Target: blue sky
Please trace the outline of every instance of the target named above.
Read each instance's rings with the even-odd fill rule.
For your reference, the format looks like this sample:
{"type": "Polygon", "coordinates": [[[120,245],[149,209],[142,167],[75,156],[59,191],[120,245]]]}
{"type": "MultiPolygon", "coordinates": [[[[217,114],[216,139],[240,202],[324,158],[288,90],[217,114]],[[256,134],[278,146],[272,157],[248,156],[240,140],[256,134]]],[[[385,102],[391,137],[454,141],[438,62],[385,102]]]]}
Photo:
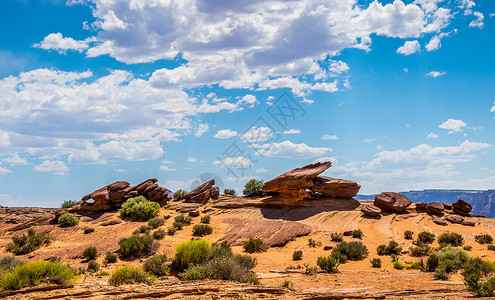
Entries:
{"type": "Polygon", "coordinates": [[[8,0],[2,2],[0,52],[0,206],[58,206],[63,200],[77,199],[102,186],[117,180],[125,180],[133,184],[155,177],[160,184],[172,190],[183,188],[190,190],[194,180],[215,177],[223,188],[235,188],[240,193],[245,182],[251,178],[268,180],[287,170],[320,160],[331,160],[334,164],[324,175],[354,180],[362,185],[361,193],[434,188],[495,189],[495,83],[493,50],[495,45],[495,2],[488,0],[462,0],[368,1],[346,0],[259,1],[143,0],[8,0]]]}

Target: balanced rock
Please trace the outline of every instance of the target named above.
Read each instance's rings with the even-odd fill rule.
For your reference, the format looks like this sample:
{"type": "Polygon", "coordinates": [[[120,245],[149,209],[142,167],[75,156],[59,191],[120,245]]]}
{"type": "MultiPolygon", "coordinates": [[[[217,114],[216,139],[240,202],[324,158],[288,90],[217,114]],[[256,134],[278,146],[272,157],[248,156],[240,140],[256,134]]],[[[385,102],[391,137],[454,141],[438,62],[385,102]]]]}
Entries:
{"type": "Polygon", "coordinates": [[[425,208],[427,204],[426,202],[422,201],[415,204],[416,209],[425,209],[425,208]]]}
{"type": "Polygon", "coordinates": [[[443,202],[442,204],[443,204],[445,209],[448,210],[452,210],[453,206],[452,208],[452,204],[447,203],[443,202]]]}
{"type": "Polygon", "coordinates": [[[313,179],[314,185],[311,187],[312,191],[320,193],[326,197],[333,198],[352,198],[357,195],[360,189],[360,185],[353,181],[341,179],[337,179],[324,176],[319,176],[313,179]]]}
{"type": "Polygon", "coordinates": [[[461,224],[464,220],[464,218],[460,216],[456,215],[450,215],[445,218],[445,219],[450,222],[453,223],[457,224],[461,224]]]}
{"type": "Polygon", "coordinates": [[[374,205],[384,210],[398,213],[406,210],[408,206],[412,204],[411,200],[405,196],[399,193],[391,192],[385,192],[375,196],[374,205]]]}
{"type": "Polygon", "coordinates": [[[460,214],[464,213],[465,215],[467,214],[468,216],[472,209],[472,206],[467,202],[461,199],[458,200],[452,204],[452,208],[453,207],[455,212],[460,212],[460,214]]]}
{"type": "Polygon", "coordinates": [[[446,220],[442,218],[435,215],[432,215],[432,219],[434,223],[438,224],[439,225],[446,226],[449,224],[445,221],[446,220]]]}
{"type": "Polygon", "coordinates": [[[218,199],[219,193],[219,189],[218,187],[214,187],[215,181],[216,180],[212,179],[202,184],[192,191],[183,196],[184,201],[188,203],[206,203],[210,198],[210,197],[214,199],[218,199]]]}
{"type": "Polygon", "coordinates": [[[361,210],[364,214],[364,215],[368,216],[373,217],[380,215],[381,211],[382,210],[378,207],[374,205],[366,205],[361,208],[361,210]]]}
{"type": "Polygon", "coordinates": [[[436,202],[430,202],[432,203],[428,203],[425,207],[426,211],[430,214],[441,214],[444,210],[444,206],[442,203],[436,202]]]}

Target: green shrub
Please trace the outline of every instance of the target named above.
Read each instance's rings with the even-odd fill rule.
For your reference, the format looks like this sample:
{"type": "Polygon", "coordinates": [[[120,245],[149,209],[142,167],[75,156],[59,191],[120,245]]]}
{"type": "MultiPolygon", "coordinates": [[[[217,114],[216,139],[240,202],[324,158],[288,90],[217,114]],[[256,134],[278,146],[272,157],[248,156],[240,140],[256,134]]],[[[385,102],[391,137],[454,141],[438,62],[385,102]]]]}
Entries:
{"type": "Polygon", "coordinates": [[[366,246],[361,242],[356,241],[346,242],[345,241],[338,244],[332,251],[331,255],[339,261],[343,261],[342,256],[344,256],[346,260],[361,260],[365,258],[368,254],[368,250],[366,246]]]}
{"type": "Polygon", "coordinates": [[[188,192],[182,189],[180,189],[175,192],[174,191],[173,198],[177,200],[181,200],[187,193],[188,192]]]}
{"type": "Polygon", "coordinates": [[[331,240],[335,242],[342,242],[343,240],[343,234],[339,233],[331,233],[331,240]]]}
{"type": "Polygon", "coordinates": [[[381,259],[377,258],[375,258],[371,260],[370,261],[373,268],[381,268],[381,259]]]}
{"type": "Polygon", "coordinates": [[[433,243],[435,239],[435,235],[429,232],[425,231],[419,233],[417,239],[415,243],[420,243],[429,244],[433,243]]]}
{"type": "Polygon", "coordinates": [[[313,248],[314,248],[321,245],[321,242],[317,242],[311,238],[309,239],[308,240],[308,245],[313,248]]]}
{"type": "Polygon", "coordinates": [[[288,280],[285,280],[283,284],[282,283],[281,287],[287,289],[291,289],[293,288],[293,284],[292,281],[288,280]]]}
{"type": "Polygon", "coordinates": [[[79,201],[71,200],[65,200],[61,205],[60,207],[64,209],[71,208],[79,203],[79,201]]]}
{"type": "Polygon", "coordinates": [[[88,259],[88,260],[92,260],[96,259],[96,258],[98,254],[97,248],[93,246],[90,246],[85,249],[84,249],[82,253],[82,257],[88,259]]]}
{"type": "Polygon", "coordinates": [[[378,246],[377,249],[377,254],[380,255],[398,255],[401,253],[402,249],[403,248],[399,247],[398,243],[393,240],[392,240],[390,241],[389,241],[388,245],[383,244],[378,246]]]}
{"type": "Polygon", "coordinates": [[[463,246],[463,250],[467,251],[471,251],[472,250],[472,246],[470,245],[465,245],[467,246],[463,246]]]}
{"type": "Polygon", "coordinates": [[[324,271],[328,273],[338,273],[338,265],[339,265],[338,261],[335,257],[331,256],[327,256],[329,257],[318,257],[317,260],[316,264],[324,271]]]}
{"type": "Polygon", "coordinates": [[[143,221],[149,220],[154,217],[158,213],[160,209],[160,205],[155,202],[149,201],[143,196],[139,196],[137,197],[131,198],[124,202],[121,209],[119,210],[121,217],[129,217],[134,220],[143,221]]]}
{"type": "Polygon", "coordinates": [[[159,254],[161,255],[156,255],[146,260],[143,265],[143,269],[148,273],[157,276],[164,276],[169,272],[169,268],[166,263],[167,263],[167,258],[165,254],[159,254]]]}
{"type": "Polygon", "coordinates": [[[123,284],[140,283],[151,284],[155,279],[149,275],[141,268],[133,267],[124,265],[126,266],[119,267],[113,272],[109,280],[109,284],[114,286],[118,286],[123,284]]]}
{"type": "Polygon", "coordinates": [[[245,184],[243,192],[243,195],[249,197],[257,196],[258,197],[266,195],[262,188],[263,186],[263,181],[261,180],[251,179],[245,184]]]}
{"type": "Polygon", "coordinates": [[[100,276],[109,276],[109,273],[106,271],[102,271],[97,275],[100,276]]]}
{"type": "Polygon", "coordinates": [[[295,250],[293,253],[292,258],[294,261],[299,260],[301,260],[303,255],[303,251],[301,250],[295,250]]]}
{"type": "Polygon", "coordinates": [[[100,268],[100,266],[96,261],[92,260],[88,262],[87,271],[91,273],[97,272],[100,268]]]}
{"type": "Polygon", "coordinates": [[[413,238],[413,236],[414,232],[409,230],[406,230],[404,233],[404,238],[409,240],[413,238]]]}
{"type": "Polygon", "coordinates": [[[417,246],[413,246],[409,248],[409,252],[411,256],[416,257],[420,257],[427,256],[432,252],[432,248],[428,245],[426,244],[421,244],[417,246]]]}
{"type": "Polygon", "coordinates": [[[17,266],[3,276],[0,280],[0,287],[4,290],[17,290],[29,286],[35,286],[43,282],[47,282],[57,284],[64,284],[69,282],[75,277],[75,271],[67,266],[59,262],[45,261],[37,261],[29,263],[23,264],[17,266]]]}
{"type": "Polygon", "coordinates": [[[167,230],[167,235],[170,235],[171,236],[175,234],[177,230],[175,227],[169,227],[167,230]]]}
{"type": "Polygon", "coordinates": [[[481,244],[491,244],[493,241],[493,237],[491,235],[487,234],[480,234],[475,236],[475,241],[481,244]]]}
{"type": "Polygon", "coordinates": [[[104,262],[105,264],[114,263],[117,261],[117,255],[111,252],[106,252],[104,262]]]}
{"type": "Polygon", "coordinates": [[[264,244],[264,243],[261,239],[257,238],[251,238],[247,241],[243,243],[245,244],[243,246],[245,251],[249,253],[258,253],[266,251],[268,248],[268,246],[264,244]]]}
{"type": "Polygon", "coordinates": [[[12,243],[10,243],[6,246],[6,250],[13,253],[15,255],[20,255],[24,254],[29,253],[45,245],[49,245],[53,239],[46,233],[38,233],[33,229],[29,229],[26,234],[20,236],[16,235],[12,236],[12,243]]]}
{"type": "Polygon", "coordinates": [[[15,256],[13,255],[3,255],[5,256],[0,256],[0,278],[5,273],[9,272],[18,265],[22,264],[23,262],[15,256]]]}
{"type": "Polygon", "coordinates": [[[180,222],[175,222],[174,221],[173,226],[176,230],[182,230],[184,226],[184,223],[180,222]]]}
{"type": "Polygon", "coordinates": [[[479,258],[470,259],[466,264],[463,274],[464,282],[468,291],[479,297],[495,297],[495,277],[489,278],[488,280],[487,276],[493,272],[493,269],[484,261],[479,258]]]}
{"type": "Polygon", "coordinates": [[[124,238],[119,241],[119,247],[120,245],[119,253],[121,258],[125,259],[138,258],[152,254],[159,247],[159,243],[153,239],[153,237],[149,235],[145,235],[137,236],[139,235],[134,235],[128,238],[124,238]]]}
{"type": "Polygon", "coordinates": [[[494,251],[495,251],[495,245],[488,245],[487,248],[487,250],[494,251]]]}
{"type": "Polygon", "coordinates": [[[155,229],[165,224],[165,220],[161,218],[153,218],[148,221],[148,226],[152,228],[153,229],[155,229]]]}
{"type": "Polygon", "coordinates": [[[413,263],[406,265],[406,269],[411,269],[422,270],[424,267],[421,262],[413,262],[413,263]]]}
{"type": "Polygon", "coordinates": [[[209,225],[203,224],[199,224],[201,225],[194,225],[193,230],[193,235],[198,236],[202,236],[209,235],[211,234],[213,230],[211,226],[209,225]]]}
{"type": "Polygon", "coordinates": [[[210,244],[208,240],[202,239],[197,240],[192,240],[185,242],[180,243],[176,245],[176,251],[174,259],[172,265],[172,269],[181,271],[187,268],[192,264],[200,264],[206,261],[210,255],[210,244]]]}
{"type": "Polygon", "coordinates": [[[69,213],[63,213],[58,219],[58,223],[63,227],[71,227],[77,225],[78,225],[79,221],[77,217],[69,213]]]}
{"type": "Polygon", "coordinates": [[[185,225],[191,224],[192,220],[192,217],[181,214],[182,215],[176,216],[174,220],[175,220],[174,224],[177,223],[181,223],[185,225]]]}
{"type": "Polygon", "coordinates": [[[234,189],[224,189],[224,194],[227,195],[236,195],[236,190],[234,189]]]}
{"type": "Polygon", "coordinates": [[[363,235],[363,234],[362,230],[358,229],[354,230],[351,233],[352,237],[355,238],[362,239],[363,235]]]}
{"type": "Polygon", "coordinates": [[[443,232],[437,239],[437,240],[441,247],[446,247],[444,246],[450,245],[454,247],[462,246],[464,242],[463,238],[460,234],[452,232],[443,232]]]}
{"type": "Polygon", "coordinates": [[[397,260],[396,260],[394,261],[393,262],[393,267],[396,269],[400,270],[404,268],[405,267],[402,263],[397,260]]]}
{"type": "Polygon", "coordinates": [[[159,240],[163,239],[167,234],[167,232],[163,229],[158,229],[154,231],[152,235],[154,239],[159,240]]]}
{"type": "Polygon", "coordinates": [[[149,234],[149,233],[152,228],[150,226],[146,225],[143,225],[141,226],[137,229],[133,231],[133,234],[139,234],[144,233],[149,234]]]}
{"type": "Polygon", "coordinates": [[[200,222],[204,224],[209,224],[211,219],[212,218],[208,215],[203,216],[201,217],[201,221],[200,222]]]}
{"type": "Polygon", "coordinates": [[[440,279],[444,280],[448,279],[449,275],[464,267],[469,259],[469,255],[463,250],[459,248],[455,248],[450,246],[445,246],[447,247],[442,248],[429,256],[427,262],[426,267],[426,271],[435,272],[434,276],[436,279],[440,279]]]}

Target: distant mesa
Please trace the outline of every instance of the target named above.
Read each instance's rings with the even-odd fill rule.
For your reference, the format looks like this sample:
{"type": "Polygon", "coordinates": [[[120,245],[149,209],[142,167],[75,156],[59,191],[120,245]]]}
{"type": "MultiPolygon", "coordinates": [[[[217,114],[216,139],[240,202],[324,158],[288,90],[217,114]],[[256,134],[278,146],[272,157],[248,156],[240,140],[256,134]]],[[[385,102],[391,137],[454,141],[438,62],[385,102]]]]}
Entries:
{"type": "Polygon", "coordinates": [[[161,202],[167,202],[170,192],[165,188],[160,186],[156,183],[158,179],[152,178],[154,179],[149,179],[135,186],[131,186],[127,181],[118,181],[98,189],[82,198],[80,204],[73,209],[83,211],[103,211],[116,209],[120,208],[124,201],[130,198],[138,196],[143,196],[150,201],[161,202]]]}
{"type": "Polygon", "coordinates": [[[324,176],[317,176],[332,166],[332,162],[317,162],[319,163],[310,164],[300,168],[297,168],[282,174],[271,180],[266,182],[263,186],[263,190],[270,193],[271,197],[267,201],[271,203],[278,200],[282,205],[293,206],[297,206],[305,199],[313,199],[319,197],[346,199],[351,199],[357,195],[361,186],[357,182],[341,179],[337,179],[324,176]]]}

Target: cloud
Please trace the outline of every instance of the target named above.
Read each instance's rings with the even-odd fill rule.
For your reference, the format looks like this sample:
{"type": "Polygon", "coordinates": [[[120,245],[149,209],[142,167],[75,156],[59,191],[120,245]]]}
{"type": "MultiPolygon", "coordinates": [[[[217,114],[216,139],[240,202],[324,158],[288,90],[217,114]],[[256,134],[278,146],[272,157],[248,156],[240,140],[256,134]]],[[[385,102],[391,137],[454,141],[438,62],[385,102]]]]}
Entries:
{"type": "Polygon", "coordinates": [[[187,161],[188,159],[188,162],[197,162],[197,159],[194,157],[188,157],[187,161]]]}
{"type": "Polygon", "coordinates": [[[448,119],[447,121],[439,125],[439,128],[449,130],[449,134],[462,132],[463,131],[463,127],[467,127],[466,123],[461,120],[452,119],[448,119]]]}
{"type": "Polygon", "coordinates": [[[6,194],[0,194],[0,201],[4,201],[12,198],[11,197],[11,196],[6,194]]]}
{"type": "Polygon", "coordinates": [[[490,112],[495,112],[495,103],[494,101],[494,105],[491,109],[490,112]]]}
{"type": "Polygon", "coordinates": [[[480,29],[484,27],[484,21],[483,23],[484,17],[484,15],[480,12],[474,12],[473,15],[477,18],[471,22],[470,22],[469,26],[472,27],[478,28],[480,29]]]}
{"type": "Polygon", "coordinates": [[[365,138],[363,141],[366,143],[374,142],[378,140],[379,138],[374,137],[372,138],[365,138]]]}
{"type": "Polygon", "coordinates": [[[414,41],[406,41],[403,46],[399,47],[396,52],[400,54],[406,55],[410,55],[420,50],[420,47],[421,49],[419,42],[416,40],[412,40],[414,41]]]}
{"type": "Polygon", "coordinates": [[[285,134],[299,134],[302,132],[298,129],[288,129],[290,130],[286,130],[282,133],[285,134]]]}
{"type": "Polygon", "coordinates": [[[46,160],[41,163],[41,164],[34,167],[34,170],[38,172],[48,172],[53,173],[56,175],[65,175],[69,170],[69,169],[65,164],[64,162],[60,161],[54,161],[46,160]]]}
{"type": "Polygon", "coordinates": [[[338,138],[336,135],[332,135],[326,134],[321,137],[324,140],[337,140],[338,138]]]}
{"type": "Polygon", "coordinates": [[[6,168],[0,166],[0,175],[11,173],[12,173],[12,171],[6,168]]]}
{"type": "Polygon", "coordinates": [[[223,139],[227,139],[238,135],[239,134],[235,131],[228,129],[223,129],[225,130],[220,130],[213,136],[216,138],[223,139]]]}
{"type": "Polygon", "coordinates": [[[457,33],[457,29],[452,30],[454,31],[448,32],[444,32],[436,35],[432,37],[425,47],[428,52],[434,51],[439,49],[441,46],[441,40],[442,38],[452,36],[450,35],[455,34],[457,33]]]}
{"type": "Polygon", "coordinates": [[[425,75],[431,77],[433,77],[434,78],[445,75],[446,73],[444,70],[443,72],[437,71],[431,71],[427,74],[425,75]]]}
{"type": "Polygon", "coordinates": [[[176,171],[178,170],[174,168],[170,168],[169,166],[166,166],[171,163],[173,163],[167,160],[163,160],[165,161],[162,161],[162,165],[159,168],[160,170],[165,171],[176,171]]]}
{"type": "Polygon", "coordinates": [[[114,169],[115,172],[123,173],[127,172],[127,170],[118,168],[119,169],[114,169]]]}
{"type": "Polygon", "coordinates": [[[268,173],[273,172],[272,170],[268,170],[263,168],[258,168],[260,169],[256,169],[255,172],[258,173],[268,173]]]}
{"type": "Polygon", "coordinates": [[[280,143],[274,143],[259,145],[256,147],[260,149],[256,151],[255,154],[264,156],[273,157],[285,158],[292,159],[302,159],[313,158],[324,154],[333,150],[331,148],[323,147],[311,147],[303,143],[299,144],[295,144],[287,140],[280,143]]]}
{"type": "Polygon", "coordinates": [[[220,161],[218,160],[214,161],[214,164],[217,165],[222,168],[233,169],[231,168],[240,169],[244,169],[251,168],[253,165],[252,161],[244,157],[229,157],[220,161]]]}
{"type": "Polygon", "coordinates": [[[248,104],[248,107],[252,107],[256,104],[258,104],[258,102],[256,98],[256,96],[250,94],[243,96],[237,103],[237,105],[246,104],[248,104]]]}
{"type": "Polygon", "coordinates": [[[432,133],[428,134],[427,138],[434,139],[438,139],[439,137],[439,135],[435,133],[432,133]]]}
{"type": "Polygon", "coordinates": [[[52,33],[47,36],[38,44],[34,44],[33,47],[40,48],[46,50],[54,50],[60,53],[64,53],[68,50],[74,50],[79,52],[83,52],[85,50],[89,48],[89,43],[95,39],[90,38],[83,41],[79,41],[72,39],[74,38],[66,37],[64,38],[61,33],[52,33]]]}
{"type": "Polygon", "coordinates": [[[16,153],[11,156],[3,159],[3,161],[12,166],[18,166],[27,165],[29,164],[25,158],[22,158],[16,153]]]}
{"type": "Polygon", "coordinates": [[[272,135],[273,134],[270,128],[261,126],[259,127],[251,127],[248,131],[241,135],[241,138],[244,142],[249,143],[256,143],[265,141],[269,139],[272,135]]]}

